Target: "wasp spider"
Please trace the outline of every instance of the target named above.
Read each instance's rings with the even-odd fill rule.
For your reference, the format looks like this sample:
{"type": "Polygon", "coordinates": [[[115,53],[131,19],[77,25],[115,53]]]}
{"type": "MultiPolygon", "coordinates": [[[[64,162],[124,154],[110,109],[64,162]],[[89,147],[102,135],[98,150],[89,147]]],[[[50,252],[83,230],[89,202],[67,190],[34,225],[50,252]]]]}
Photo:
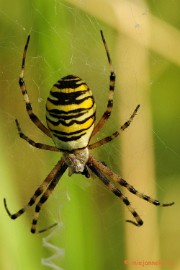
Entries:
{"type": "Polygon", "coordinates": [[[26,54],[30,38],[30,35],[28,36],[23,55],[21,72],[19,80],[19,84],[26,106],[27,112],[31,120],[42,132],[53,140],[55,146],[52,146],[35,142],[24,134],[21,129],[17,119],[16,124],[20,137],[36,148],[58,152],[62,152],[62,156],[55,166],[40,186],[36,190],[34,194],[26,205],[15,214],[11,214],[7,207],[6,199],[4,199],[4,205],[7,212],[11,219],[16,219],[26,211],[26,209],[36,203],[34,216],[31,228],[31,233],[39,233],[55,226],[54,224],[45,229],[37,231],[36,226],[41,208],[58,183],[67,168],[69,169],[69,175],[75,174],[82,174],[89,178],[91,173],[98,177],[107,187],[112,192],[126,205],[136,221],[128,220],[126,221],[138,226],[142,226],[143,222],[139,215],[132,207],[128,199],[111,181],[112,180],[129,190],[130,192],[154,205],[170,206],[174,203],[162,204],[159,201],[141,193],[101,162],[96,160],[88,151],[110,142],[115,138],[131,124],[140,106],[137,106],[128,120],[116,131],[111,135],[100,140],[94,143],[90,143],[91,138],[95,136],[101,129],[110,116],[113,105],[113,96],[115,85],[115,74],[106,42],[102,30],[101,36],[105,49],[110,69],[109,97],[106,110],[96,125],[94,125],[96,116],[96,105],[91,91],[85,82],[77,76],[71,75],[64,77],[56,82],[50,91],[49,97],[47,98],[46,109],[46,120],[48,129],[34,113],[28,95],[24,79],[24,74],[26,54]],[[37,203],[37,197],[40,197],[39,201],[37,203]]]}

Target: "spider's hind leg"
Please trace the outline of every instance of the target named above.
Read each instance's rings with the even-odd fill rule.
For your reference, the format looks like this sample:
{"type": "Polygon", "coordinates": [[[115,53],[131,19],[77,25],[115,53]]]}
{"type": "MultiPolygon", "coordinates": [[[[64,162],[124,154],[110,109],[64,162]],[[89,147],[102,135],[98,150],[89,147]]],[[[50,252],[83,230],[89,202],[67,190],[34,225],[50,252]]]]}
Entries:
{"type": "Polygon", "coordinates": [[[50,131],[41,121],[36,115],[33,111],[31,103],[29,98],[28,93],[25,82],[24,77],[25,66],[26,60],[26,55],[30,39],[30,35],[29,34],[24,48],[22,62],[21,68],[21,72],[19,78],[19,86],[21,90],[21,92],[23,96],[26,106],[26,110],[29,116],[29,117],[34,124],[45,134],[49,137],[52,138],[52,135],[50,131]]]}
{"type": "Polygon", "coordinates": [[[89,162],[88,161],[88,166],[93,173],[105,184],[110,191],[114,193],[114,195],[115,195],[122,200],[122,201],[128,208],[131,213],[135,219],[137,221],[127,220],[126,221],[131,223],[136,226],[138,226],[138,227],[143,225],[143,221],[140,217],[139,215],[131,205],[131,204],[126,196],[124,196],[120,190],[112,183],[111,182],[101,171],[96,165],[93,161],[95,161],[94,160],[91,155],[89,162]]]}
{"type": "Polygon", "coordinates": [[[166,203],[159,203],[161,202],[149,196],[144,194],[145,193],[140,192],[136,189],[134,187],[121,177],[112,171],[105,165],[103,163],[96,160],[91,156],[90,156],[89,160],[97,167],[99,171],[104,172],[102,173],[111,179],[116,182],[123,187],[125,187],[129,192],[146,201],[156,206],[162,206],[164,207],[171,206],[175,203],[174,202],[166,203]]]}
{"type": "MultiPolygon", "coordinates": [[[[67,166],[63,159],[61,159],[52,170],[40,186],[38,187],[33,195],[25,206],[15,213],[13,214],[12,215],[7,206],[6,199],[4,199],[4,206],[7,213],[10,217],[11,219],[15,219],[22,215],[27,209],[29,207],[30,207],[35,204],[38,197],[41,196],[41,197],[35,208],[35,215],[32,224],[31,232],[36,234],[36,226],[39,215],[39,213],[41,209],[42,204],[44,204],[47,199],[54,189],[58,182],[60,178],[63,174],[67,168],[67,166]]],[[[55,226],[55,223],[47,228],[42,230],[38,231],[38,233],[43,232],[55,226]]]]}
{"type": "Polygon", "coordinates": [[[90,178],[90,173],[87,166],[86,167],[85,165],[84,170],[81,174],[85,176],[86,178],[90,178]]]}
{"type": "Polygon", "coordinates": [[[50,181],[49,185],[43,193],[39,201],[36,205],[35,210],[34,217],[32,222],[31,231],[33,234],[36,233],[41,233],[46,231],[52,228],[58,224],[56,223],[55,223],[52,225],[41,230],[37,231],[36,232],[37,221],[38,223],[39,214],[41,210],[42,205],[45,203],[55,188],[59,181],[61,177],[64,173],[66,170],[68,166],[67,165],[62,158],[57,164],[56,169],[57,170],[54,170],[53,176],[51,179],[51,183],[50,181]]]}

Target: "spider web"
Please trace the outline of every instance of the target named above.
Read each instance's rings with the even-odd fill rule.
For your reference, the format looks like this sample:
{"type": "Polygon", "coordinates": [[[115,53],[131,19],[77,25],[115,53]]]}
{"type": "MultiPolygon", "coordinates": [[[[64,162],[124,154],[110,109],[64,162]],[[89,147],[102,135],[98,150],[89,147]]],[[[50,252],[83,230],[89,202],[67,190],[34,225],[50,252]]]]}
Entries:
{"type": "MultiPolygon", "coordinates": [[[[52,1],[30,1],[26,4],[18,0],[14,6],[10,2],[11,10],[3,3],[0,9],[0,13],[7,30],[2,33],[0,44],[2,62],[6,64],[1,67],[2,96],[1,107],[2,130],[7,136],[0,135],[3,141],[2,152],[6,153],[3,157],[13,168],[10,178],[15,180],[12,184],[12,195],[7,195],[14,210],[24,204],[54,165],[58,157],[51,154],[38,151],[22,143],[18,138],[13,119],[17,117],[22,123],[23,130],[30,136],[41,142],[50,142],[37,132],[30,122],[25,112],[23,100],[18,91],[17,79],[19,75],[21,57],[24,44],[28,33],[32,34],[28,53],[25,77],[34,111],[44,120],[45,101],[52,84],[65,75],[73,73],[85,79],[95,95],[99,118],[105,109],[108,94],[109,74],[109,69],[105,53],[98,30],[103,29],[111,54],[114,66],[118,66],[118,59],[115,59],[116,41],[116,32],[101,21],[76,7],[76,3],[72,5],[65,1],[56,0],[52,1]],[[17,201],[17,194],[23,198],[17,201]],[[16,207],[12,204],[16,201],[16,207]],[[36,163],[38,169],[34,168],[36,163]]],[[[71,207],[79,219],[86,215],[87,207],[92,209],[88,213],[90,219],[77,223],[83,231],[86,225],[84,234],[88,234],[91,226],[95,226],[91,220],[96,218],[92,215],[97,215],[97,223],[94,221],[99,229],[95,234],[94,238],[98,237],[106,244],[107,260],[111,257],[111,268],[117,270],[123,263],[123,251],[119,259],[115,250],[121,250],[124,242],[119,229],[119,223],[124,224],[124,216],[119,214],[123,209],[119,207],[120,203],[117,199],[110,196],[106,198],[107,190],[95,179],[89,180],[79,176],[74,176],[69,179],[64,175],[57,192],[52,194],[51,202],[45,205],[40,216],[41,220],[48,218],[48,223],[54,220],[61,224],[52,232],[48,232],[48,236],[43,238],[44,254],[42,254],[42,264],[53,269],[68,269],[65,262],[66,258],[65,233],[67,225],[64,220],[69,220],[68,213],[71,207]],[[102,240],[104,235],[110,235],[112,240],[102,240]],[[112,231],[118,231],[118,236],[113,235],[112,231]],[[85,202],[85,206],[81,205],[81,201],[85,202]],[[112,242],[117,244],[112,247],[112,242]],[[93,213],[93,208],[97,210],[93,213]],[[82,208],[81,212],[78,207],[82,208]]],[[[168,136],[159,117],[159,122],[155,120],[155,125],[151,130],[154,134],[158,183],[155,183],[159,193],[167,194],[165,200],[169,200],[168,190],[172,189],[171,180],[175,183],[170,198],[171,199],[174,192],[176,198],[178,189],[177,180],[180,173],[178,168],[180,152],[177,142],[168,136]]],[[[137,150],[132,158],[121,149],[118,142],[114,141],[111,145],[102,147],[96,155],[115,171],[120,173],[120,161],[125,157],[136,160],[124,177],[132,180],[141,156],[148,149],[137,150]]],[[[119,122],[127,119],[134,108],[131,102],[123,100],[121,104],[127,109],[121,120],[116,119],[119,112],[120,93],[116,93],[113,115],[108,123],[97,137],[100,138],[110,134],[119,127],[119,122]]],[[[168,62],[156,54],[151,53],[150,57],[155,73],[148,83],[154,87],[161,82],[163,90],[164,73],[173,72],[168,62]]],[[[166,114],[167,124],[174,135],[178,127],[179,113],[176,102],[173,106],[173,100],[169,99],[166,91],[170,92],[168,88],[162,94],[160,103],[164,103],[168,106],[167,100],[171,102],[174,114],[166,114]],[[167,99],[163,99],[165,94],[167,99]]],[[[136,66],[129,68],[126,63],[129,53],[128,48],[121,48],[124,55],[124,62],[121,62],[121,69],[126,71],[136,79],[136,66]]],[[[142,13],[137,17],[133,8],[129,6],[132,11],[132,20],[136,30],[141,29],[141,23],[142,13]]],[[[151,95],[155,105],[154,111],[158,116],[161,112],[155,99],[160,100],[160,96],[155,92],[151,95]]],[[[136,96],[132,98],[134,103],[139,102],[140,95],[138,91],[138,80],[134,85],[136,96]]],[[[133,143],[134,133],[139,131],[131,129],[129,137],[129,146],[133,143]]],[[[87,247],[82,241],[91,241],[90,237],[78,240],[83,246],[87,247]]],[[[140,249],[139,237],[135,234],[134,241],[140,249]]],[[[103,249],[103,245],[96,240],[96,249],[103,249]]],[[[148,194],[148,188],[141,189],[141,182],[137,188],[148,194]]],[[[145,210],[141,210],[144,219],[149,220],[145,210]]],[[[27,229],[31,222],[33,210],[28,219],[27,229]]],[[[148,16],[149,10],[145,7],[143,16],[148,16]]],[[[142,108],[137,117],[143,117],[143,103],[142,108]]],[[[135,207],[139,210],[141,202],[136,202],[135,207]]],[[[158,10],[159,15],[163,17],[163,10],[158,10]]],[[[85,257],[87,252],[80,250],[85,257]]],[[[173,96],[179,96],[174,91],[173,96]]],[[[163,107],[163,114],[167,110],[163,107]]],[[[33,269],[37,269],[38,261],[36,265],[33,269]]],[[[86,1],[76,1],[83,2],[86,6],[86,1]]],[[[33,252],[31,247],[28,252],[33,252]]],[[[136,126],[136,119],[133,125],[136,126]]],[[[122,86],[121,91],[125,91],[122,86]]]]}

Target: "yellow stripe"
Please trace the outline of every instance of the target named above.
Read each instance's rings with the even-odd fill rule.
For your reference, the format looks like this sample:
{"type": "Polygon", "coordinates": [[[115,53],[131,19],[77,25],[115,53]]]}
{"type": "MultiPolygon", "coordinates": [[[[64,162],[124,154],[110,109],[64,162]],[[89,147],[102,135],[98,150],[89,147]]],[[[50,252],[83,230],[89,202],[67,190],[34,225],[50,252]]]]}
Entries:
{"type": "Polygon", "coordinates": [[[74,92],[83,91],[87,91],[88,89],[86,85],[79,85],[81,86],[77,86],[76,88],[64,88],[58,89],[56,86],[52,87],[51,91],[54,92],[70,93],[74,92]]]}

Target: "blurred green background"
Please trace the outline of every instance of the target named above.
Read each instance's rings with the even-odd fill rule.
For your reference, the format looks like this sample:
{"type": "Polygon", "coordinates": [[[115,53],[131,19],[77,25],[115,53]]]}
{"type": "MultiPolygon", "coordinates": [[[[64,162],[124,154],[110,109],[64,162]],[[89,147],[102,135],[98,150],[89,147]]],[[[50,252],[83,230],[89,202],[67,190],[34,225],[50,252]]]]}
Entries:
{"type": "Polygon", "coordinates": [[[0,110],[1,180],[0,203],[1,214],[0,225],[0,269],[7,270],[35,269],[98,270],[140,269],[142,263],[148,264],[145,269],[179,269],[180,231],[179,191],[180,187],[180,145],[179,141],[180,133],[180,78],[179,74],[180,56],[180,18],[179,14],[180,4],[179,0],[138,1],[96,0],[80,1],[43,0],[25,1],[0,0],[0,77],[1,89],[0,110]],[[99,118],[105,109],[108,95],[109,79],[109,68],[99,31],[103,30],[110,51],[117,77],[114,107],[113,114],[101,133],[97,134],[97,138],[109,135],[128,119],[136,105],[140,102],[141,108],[132,125],[121,137],[93,152],[98,159],[104,160],[111,169],[119,174],[140,191],[157,198],[164,203],[175,201],[175,205],[168,208],[157,208],[133,196],[122,189],[144,221],[143,228],[135,228],[124,221],[131,218],[127,208],[95,178],[87,179],[79,175],[74,175],[70,178],[65,173],[56,189],[42,209],[38,225],[40,229],[58,221],[60,225],[53,230],[40,235],[31,235],[30,230],[34,208],[29,210],[21,217],[15,221],[10,220],[3,207],[3,198],[6,197],[9,209],[14,212],[20,209],[29,199],[60,157],[59,153],[52,153],[32,148],[18,137],[14,119],[18,118],[24,133],[36,141],[52,144],[29,120],[18,84],[22,54],[27,35],[32,34],[28,50],[25,74],[25,80],[34,111],[45,124],[45,103],[50,88],[59,78],[69,74],[75,74],[83,78],[93,91],[97,105],[97,118],[99,118]]]}

